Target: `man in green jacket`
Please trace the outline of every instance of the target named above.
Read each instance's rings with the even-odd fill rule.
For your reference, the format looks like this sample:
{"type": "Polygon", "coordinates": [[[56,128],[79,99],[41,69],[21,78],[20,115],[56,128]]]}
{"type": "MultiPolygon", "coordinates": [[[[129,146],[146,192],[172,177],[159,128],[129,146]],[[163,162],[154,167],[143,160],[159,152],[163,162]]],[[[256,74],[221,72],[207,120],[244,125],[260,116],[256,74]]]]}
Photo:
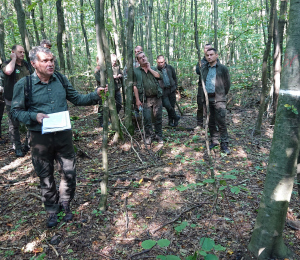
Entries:
{"type": "Polygon", "coordinates": [[[13,119],[10,112],[11,108],[11,103],[13,95],[14,85],[22,78],[32,73],[32,69],[29,63],[24,60],[25,52],[24,48],[20,45],[13,45],[10,57],[11,59],[2,63],[2,68],[4,75],[4,94],[6,109],[8,113],[9,125],[9,129],[10,139],[13,145],[14,150],[17,157],[23,157],[27,151],[29,150],[27,137],[24,146],[24,151],[22,149],[22,144],[21,144],[19,128],[20,126],[19,121],[13,119]]]}
{"type": "Polygon", "coordinates": [[[152,140],[156,140],[160,143],[163,143],[162,134],[162,90],[157,80],[162,79],[161,71],[160,73],[155,67],[151,67],[146,56],[144,52],[140,52],[136,54],[137,61],[140,63],[140,67],[134,68],[134,80],[133,78],[134,85],[133,85],[137,108],[143,111],[144,124],[145,132],[145,144],[150,145],[152,140]],[[152,129],[152,124],[151,113],[153,112],[155,123],[154,121],[155,129],[155,135],[153,134],[152,129]]]}
{"type": "Polygon", "coordinates": [[[229,91],[230,87],[230,78],[228,69],[223,65],[218,62],[218,54],[216,49],[211,48],[207,50],[205,55],[208,62],[208,66],[203,67],[203,79],[205,83],[206,90],[208,94],[210,115],[209,120],[209,129],[211,141],[210,148],[211,149],[214,147],[219,145],[219,133],[220,131],[221,147],[221,151],[227,154],[230,154],[230,150],[228,148],[228,143],[229,141],[226,123],[226,96],[229,91]]]}
{"type": "Polygon", "coordinates": [[[44,118],[49,118],[48,114],[60,112],[68,110],[67,100],[78,106],[89,105],[96,105],[100,98],[100,89],[85,95],[80,94],[75,90],[66,77],[59,73],[54,74],[54,56],[48,48],[38,46],[31,50],[29,54],[30,59],[35,71],[31,76],[22,78],[15,86],[14,89],[11,111],[13,118],[18,120],[26,124],[31,133],[30,138],[32,161],[35,170],[40,180],[43,200],[46,210],[49,214],[47,226],[52,228],[58,224],[57,215],[61,207],[65,211],[64,221],[71,221],[73,216],[71,212],[69,204],[75,195],[76,181],[75,154],[72,141],[72,130],[59,131],[52,133],[42,134],[41,129],[44,118]],[[54,161],[57,161],[61,178],[59,191],[57,191],[53,175],[54,169],[54,161]],[[29,91],[28,85],[31,85],[31,91],[29,91]]]}

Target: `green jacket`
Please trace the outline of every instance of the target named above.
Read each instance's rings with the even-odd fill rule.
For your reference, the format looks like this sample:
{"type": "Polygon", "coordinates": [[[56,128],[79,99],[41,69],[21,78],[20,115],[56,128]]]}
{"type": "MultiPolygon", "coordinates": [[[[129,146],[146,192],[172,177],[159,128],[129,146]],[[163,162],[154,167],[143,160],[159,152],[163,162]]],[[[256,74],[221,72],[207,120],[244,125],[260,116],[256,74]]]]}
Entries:
{"type": "MultiPolygon", "coordinates": [[[[136,86],[138,90],[139,94],[139,97],[141,101],[146,99],[146,95],[144,95],[145,91],[145,87],[146,88],[150,86],[144,86],[143,83],[143,79],[142,74],[141,67],[136,67],[138,68],[134,68],[134,74],[135,78],[134,81],[136,82],[136,86]]],[[[161,87],[158,81],[159,79],[157,79],[151,74],[155,83],[155,91],[157,94],[157,98],[163,97],[162,96],[163,92],[161,87]]],[[[156,67],[151,66],[151,69],[159,73],[161,79],[162,79],[162,75],[160,71],[158,71],[156,67]]],[[[151,85],[150,87],[152,87],[151,85]]]]}
{"type": "Polygon", "coordinates": [[[26,124],[31,131],[41,131],[41,125],[37,123],[36,117],[38,113],[42,113],[47,114],[65,111],[68,110],[67,100],[78,106],[93,105],[97,103],[100,99],[96,91],[85,95],[78,93],[69,82],[65,76],[62,76],[67,87],[66,90],[54,73],[47,84],[40,81],[35,72],[32,75],[32,93],[30,107],[26,111],[25,104],[25,87],[27,83],[25,76],[15,84],[11,109],[11,113],[13,118],[26,124]]]}

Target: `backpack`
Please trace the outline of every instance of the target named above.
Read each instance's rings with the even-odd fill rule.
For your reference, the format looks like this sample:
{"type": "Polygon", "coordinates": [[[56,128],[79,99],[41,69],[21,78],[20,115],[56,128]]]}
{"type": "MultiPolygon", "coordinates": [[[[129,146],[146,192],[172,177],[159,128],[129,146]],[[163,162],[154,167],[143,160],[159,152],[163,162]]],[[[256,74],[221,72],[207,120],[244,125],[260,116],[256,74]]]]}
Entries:
{"type": "MultiPolygon", "coordinates": [[[[27,111],[29,108],[31,104],[32,98],[32,75],[28,75],[30,76],[26,76],[26,85],[24,90],[25,98],[25,110],[27,111]]],[[[68,86],[66,83],[64,79],[62,74],[60,72],[56,71],[54,73],[55,75],[59,80],[63,86],[66,91],[68,86]]]]}

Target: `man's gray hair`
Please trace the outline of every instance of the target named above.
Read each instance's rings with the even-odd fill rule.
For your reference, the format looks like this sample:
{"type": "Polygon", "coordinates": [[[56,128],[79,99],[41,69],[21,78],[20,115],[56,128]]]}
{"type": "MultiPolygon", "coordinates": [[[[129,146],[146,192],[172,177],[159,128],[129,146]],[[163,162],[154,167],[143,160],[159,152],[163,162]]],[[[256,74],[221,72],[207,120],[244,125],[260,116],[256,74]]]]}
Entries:
{"type": "Polygon", "coordinates": [[[40,46],[38,46],[34,47],[34,48],[30,50],[29,55],[30,61],[36,61],[38,59],[37,54],[41,52],[48,54],[50,54],[54,56],[52,52],[48,48],[40,46]]]}

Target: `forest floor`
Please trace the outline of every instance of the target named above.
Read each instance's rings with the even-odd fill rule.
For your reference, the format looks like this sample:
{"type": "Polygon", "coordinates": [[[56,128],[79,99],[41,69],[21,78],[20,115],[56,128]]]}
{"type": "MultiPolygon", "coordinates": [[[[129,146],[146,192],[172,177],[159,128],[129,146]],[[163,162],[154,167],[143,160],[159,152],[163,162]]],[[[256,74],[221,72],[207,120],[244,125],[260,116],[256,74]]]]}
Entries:
{"type": "MultiPolygon", "coordinates": [[[[196,130],[196,102],[191,89],[179,101],[183,114],[177,128],[167,128],[167,115],[164,109],[163,126],[164,143],[162,148],[156,142],[147,150],[142,143],[141,134],[137,131],[134,136],[134,146],[139,156],[131,148],[130,139],[125,135],[125,141],[116,145],[110,142],[108,155],[109,165],[109,191],[107,212],[99,212],[100,182],[103,175],[102,162],[102,128],[98,128],[97,115],[94,107],[70,107],[70,115],[78,118],[73,124],[74,143],[77,148],[77,189],[72,205],[75,214],[72,223],[60,223],[56,228],[50,229],[46,228],[47,216],[40,199],[39,180],[34,173],[29,152],[24,158],[16,158],[10,144],[1,145],[0,150],[0,259],[156,259],[157,255],[162,259],[185,259],[195,254],[199,255],[188,259],[203,259],[205,254],[215,255],[220,259],[244,259],[250,255],[247,249],[254,226],[263,189],[273,131],[269,124],[270,120],[265,118],[261,136],[256,137],[252,136],[257,114],[258,90],[250,87],[242,91],[230,90],[234,95],[229,97],[227,120],[232,154],[227,156],[217,148],[212,150],[213,166],[210,167],[205,145],[205,135],[203,130],[196,130]],[[214,195],[210,168],[214,169],[218,187],[223,185],[223,190],[214,195]],[[206,238],[201,250],[200,242],[206,238]]],[[[300,234],[286,225],[283,234],[285,243],[300,257],[300,234]]],[[[289,208],[289,219],[296,219],[300,214],[297,189],[295,185],[289,208]]],[[[4,137],[8,140],[7,118],[4,117],[4,137]]],[[[57,170],[55,176],[59,180],[57,170]]]]}

